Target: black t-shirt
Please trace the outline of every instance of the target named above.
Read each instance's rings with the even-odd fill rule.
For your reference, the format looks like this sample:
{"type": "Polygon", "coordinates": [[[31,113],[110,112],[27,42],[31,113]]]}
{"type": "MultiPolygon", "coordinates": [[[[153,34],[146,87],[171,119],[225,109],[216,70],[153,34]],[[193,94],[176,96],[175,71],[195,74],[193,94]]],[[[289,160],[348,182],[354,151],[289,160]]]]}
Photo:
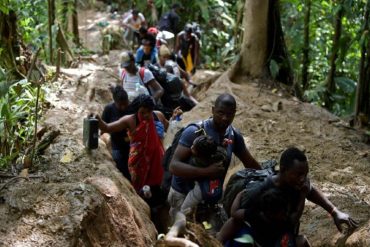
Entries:
{"type": "MultiPolygon", "coordinates": [[[[119,119],[124,116],[130,114],[126,111],[122,111],[118,110],[114,102],[105,106],[102,116],[103,121],[107,122],[105,123],[110,123],[115,121],[119,119]]],[[[127,133],[127,131],[123,130],[118,132],[110,133],[111,137],[112,149],[115,150],[122,150],[129,149],[129,143],[124,140],[128,138],[127,133]]]]}
{"type": "Polygon", "coordinates": [[[178,26],[180,19],[179,15],[173,10],[169,10],[171,11],[166,12],[161,18],[158,25],[160,30],[162,31],[165,30],[171,32],[176,35],[177,34],[179,30],[178,26]]]}
{"type": "Polygon", "coordinates": [[[297,208],[299,201],[299,191],[294,190],[290,188],[280,188],[276,187],[272,181],[271,177],[267,177],[263,182],[259,182],[253,183],[248,185],[245,192],[242,195],[240,203],[240,208],[245,209],[245,220],[250,224],[252,231],[253,236],[258,243],[262,244],[277,239],[286,233],[294,233],[294,223],[288,221],[284,222],[266,222],[262,216],[262,212],[260,204],[260,197],[263,193],[269,189],[274,188],[279,190],[286,195],[287,203],[289,209],[287,213],[289,215],[297,208]]]}

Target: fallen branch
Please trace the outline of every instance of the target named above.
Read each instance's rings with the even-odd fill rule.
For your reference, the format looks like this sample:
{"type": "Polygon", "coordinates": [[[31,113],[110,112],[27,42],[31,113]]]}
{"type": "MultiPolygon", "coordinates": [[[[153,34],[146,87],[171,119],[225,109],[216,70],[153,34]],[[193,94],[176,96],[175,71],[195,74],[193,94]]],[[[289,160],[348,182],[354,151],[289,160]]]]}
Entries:
{"type": "Polygon", "coordinates": [[[57,42],[64,52],[68,53],[72,59],[73,60],[74,60],[74,56],[69,46],[64,34],[60,25],[59,23],[58,26],[57,39],[56,37],[57,42]]]}
{"type": "Polygon", "coordinates": [[[114,78],[119,82],[121,82],[121,78],[117,75],[108,71],[104,69],[102,71],[106,72],[109,76],[114,78]]]}
{"type": "Polygon", "coordinates": [[[29,180],[29,179],[28,177],[24,177],[19,176],[12,178],[8,181],[1,187],[0,188],[0,192],[8,186],[8,185],[14,181],[16,181],[18,179],[22,179],[29,180]]]}
{"type": "MultiPolygon", "coordinates": [[[[19,176],[17,175],[16,175],[5,173],[0,173],[0,178],[15,178],[19,176]]],[[[42,176],[34,175],[30,174],[32,175],[28,175],[28,178],[45,178],[42,176]]]]}
{"type": "Polygon", "coordinates": [[[89,73],[85,75],[81,75],[77,80],[78,81],[82,80],[90,76],[92,73],[89,73]]]}
{"type": "Polygon", "coordinates": [[[42,154],[54,140],[60,133],[60,131],[58,130],[53,130],[44,137],[37,146],[36,149],[36,154],[42,154]]]}
{"type": "Polygon", "coordinates": [[[29,69],[27,75],[27,81],[31,81],[30,80],[31,75],[36,63],[38,55],[41,49],[42,48],[39,48],[34,55],[32,59],[32,61],[29,69]]]}

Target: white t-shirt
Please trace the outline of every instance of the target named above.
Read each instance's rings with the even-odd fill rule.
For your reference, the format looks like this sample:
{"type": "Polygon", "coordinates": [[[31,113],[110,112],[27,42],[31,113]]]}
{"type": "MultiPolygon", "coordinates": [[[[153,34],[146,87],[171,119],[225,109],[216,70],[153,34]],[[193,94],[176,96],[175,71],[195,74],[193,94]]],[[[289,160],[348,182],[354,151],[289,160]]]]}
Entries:
{"type": "Polygon", "coordinates": [[[132,27],[134,30],[138,31],[142,25],[143,22],[145,22],[145,18],[141,12],[140,14],[139,12],[138,17],[135,21],[133,18],[133,16],[134,15],[130,14],[123,20],[123,23],[128,25],[132,27]]]}
{"type": "Polygon", "coordinates": [[[147,69],[144,69],[144,74],[143,78],[141,78],[140,73],[140,69],[138,69],[137,73],[134,75],[130,74],[126,71],[122,72],[121,77],[123,83],[123,87],[124,89],[127,93],[130,101],[131,101],[136,97],[141,94],[143,94],[150,95],[149,91],[146,85],[148,82],[154,79],[152,72],[147,69]]]}

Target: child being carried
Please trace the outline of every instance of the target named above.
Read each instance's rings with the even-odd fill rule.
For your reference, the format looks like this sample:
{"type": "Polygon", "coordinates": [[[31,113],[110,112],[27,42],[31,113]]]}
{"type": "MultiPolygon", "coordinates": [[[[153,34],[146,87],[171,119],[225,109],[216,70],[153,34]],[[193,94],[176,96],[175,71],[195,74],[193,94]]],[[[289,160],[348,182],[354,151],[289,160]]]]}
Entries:
{"type": "MultiPolygon", "coordinates": [[[[187,195],[181,207],[181,212],[188,216],[192,214],[199,203],[203,201],[214,203],[218,202],[222,195],[223,179],[212,179],[204,178],[204,179],[196,181],[194,187],[187,195]]],[[[190,164],[197,167],[207,167],[213,164],[218,162],[223,163],[226,159],[227,155],[226,148],[218,145],[217,144],[212,137],[205,135],[201,135],[195,139],[191,147],[192,157],[190,164]]]]}

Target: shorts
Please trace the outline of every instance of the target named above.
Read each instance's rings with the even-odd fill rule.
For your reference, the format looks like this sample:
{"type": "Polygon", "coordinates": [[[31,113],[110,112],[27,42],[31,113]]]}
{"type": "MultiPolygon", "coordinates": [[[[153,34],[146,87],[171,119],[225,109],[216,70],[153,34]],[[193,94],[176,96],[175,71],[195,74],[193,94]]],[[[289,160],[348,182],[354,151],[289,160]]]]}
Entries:
{"type": "Polygon", "coordinates": [[[181,207],[185,199],[186,195],[176,191],[175,189],[171,187],[168,195],[168,199],[167,199],[170,206],[169,215],[174,219],[176,212],[180,211],[181,209],[181,207]]]}

